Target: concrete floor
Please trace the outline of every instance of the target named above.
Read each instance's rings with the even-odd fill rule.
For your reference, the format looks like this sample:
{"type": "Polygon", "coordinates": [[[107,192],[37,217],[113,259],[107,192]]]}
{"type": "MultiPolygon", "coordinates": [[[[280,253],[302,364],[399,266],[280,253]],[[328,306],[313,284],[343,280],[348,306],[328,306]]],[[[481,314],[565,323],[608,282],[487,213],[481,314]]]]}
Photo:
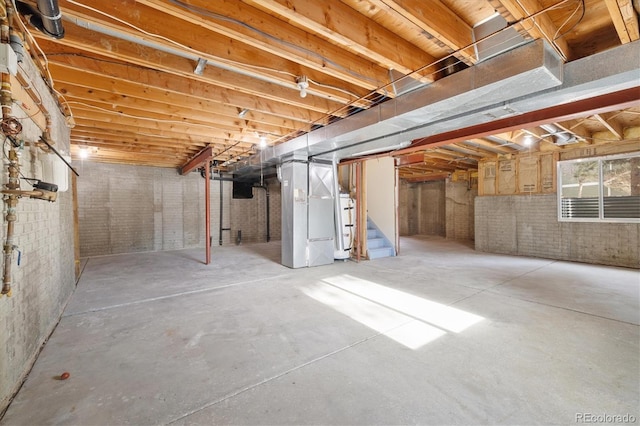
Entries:
{"type": "Polygon", "coordinates": [[[581,423],[580,415],[631,415],[640,423],[639,272],[634,270],[548,260],[477,253],[463,243],[435,238],[403,238],[400,256],[369,262],[339,262],[326,267],[292,270],[279,265],[279,243],[213,248],[213,265],[202,265],[202,249],[89,258],[78,287],[60,323],[3,420],[5,425],[68,424],[250,424],[570,424],[581,423]],[[65,370],[72,375],[65,381],[56,379],[65,370]]]}

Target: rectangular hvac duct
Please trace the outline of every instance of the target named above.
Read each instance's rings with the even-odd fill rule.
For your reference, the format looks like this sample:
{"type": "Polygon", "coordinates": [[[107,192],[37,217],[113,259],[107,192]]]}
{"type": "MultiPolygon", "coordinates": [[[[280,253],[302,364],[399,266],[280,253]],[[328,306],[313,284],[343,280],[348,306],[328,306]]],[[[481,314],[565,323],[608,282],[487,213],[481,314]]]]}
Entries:
{"type": "Polygon", "coordinates": [[[281,168],[281,178],[282,182],[281,191],[282,213],[281,217],[282,233],[281,263],[285,266],[292,268],[307,267],[307,231],[308,227],[307,204],[308,182],[308,169],[306,157],[291,156],[284,161],[281,168]]]}
{"type": "Polygon", "coordinates": [[[473,39],[477,42],[475,45],[476,54],[480,62],[512,49],[527,42],[522,35],[518,32],[514,26],[507,28],[508,23],[501,14],[497,13],[473,27],[473,39]]]}
{"type": "MultiPolygon", "coordinates": [[[[237,163],[232,167],[237,171],[248,170],[261,164],[278,164],[286,156],[296,153],[310,157],[317,156],[334,159],[344,158],[340,151],[359,145],[357,151],[366,153],[370,142],[379,149],[383,138],[389,138],[389,146],[409,142],[413,139],[428,136],[422,128],[437,122],[449,121],[482,109],[488,109],[517,98],[521,98],[562,84],[563,72],[563,62],[554,50],[543,40],[537,40],[501,54],[469,68],[441,79],[427,86],[415,90],[342,120],[266,150],[251,158],[237,163]]],[[[516,113],[505,110],[505,115],[516,113]]]]}
{"type": "Polygon", "coordinates": [[[335,176],[333,163],[310,162],[308,175],[309,181],[308,212],[308,266],[317,266],[334,263],[334,239],[335,235],[334,212],[334,204],[337,200],[334,193],[336,174],[335,176]]]}

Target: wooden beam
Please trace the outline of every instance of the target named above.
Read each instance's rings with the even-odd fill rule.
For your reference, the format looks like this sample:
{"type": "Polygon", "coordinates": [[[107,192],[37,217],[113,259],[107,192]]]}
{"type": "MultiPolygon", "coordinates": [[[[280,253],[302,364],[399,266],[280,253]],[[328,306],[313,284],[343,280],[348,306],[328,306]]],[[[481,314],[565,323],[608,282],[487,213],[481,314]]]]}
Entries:
{"type": "Polygon", "coordinates": [[[428,174],[418,177],[399,177],[408,182],[413,183],[430,182],[428,181],[446,180],[450,175],[449,171],[444,173],[438,173],[428,174]]]}
{"type": "Polygon", "coordinates": [[[197,136],[201,139],[209,138],[219,140],[230,140],[242,142],[246,146],[258,144],[258,137],[254,134],[244,134],[238,131],[231,131],[224,129],[209,128],[188,123],[183,124],[167,123],[127,117],[116,115],[110,116],[104,113],[87,111],[80,111],[75,116],[76,123],[82,123],[86,125],[93,125],[99,128],[107,128],[114,126],[120,129],[149,136],[150,135],[180,140],[193,136],[197,136]]]}
{"type": "Polygon", "coordinates": [[[622,140],[624,136],[624,130],[622,124],[613,118],[611,113],[603,113],[601,114],[594,114],[594,118],[599,122],[608,130],[613,134],[616,139],[622,140]]]}
{"type": "MultiPolygon", "coordinates": [[[[542,14],[533,19],[528,19],[523,22],[521,26],[525,32],[535,39],[541,38],[545,39],[554,46],[565,60],[571,58],[571,52],[567,41],[563,38],[556,39],[558,35],[558,29],[551,19],[547,14],[542,14]]],[[[492,3],[497,3],[505,10],[516,20],[524,19],[544,9],[538,0],[493,0],[492,3]]],[[[507,16],[507,21],[510,21],[509,16],[507,16]]]]}
{"type": "MultiPolygon", "coordinates": [[[[320,95],[301,98],[293,78],[258,78],[223,69],[213,66],[207,66],[200,75],[194,73],[194,60],[164,53],[160,55],[156,49],[97,33],[69,24],[65,24],[65,38],[53,42],[39,33],[41,47],[49,53],[48,58],[54,62],[66,62],[77,68],[99,71],[106,75],[122,76],[123,72],[132,73],[132,67],[126,64],[133,64],[138,71],[146,68],[154,73],[154,78],[166,79],[176,76],[209,84],[261,98],[290,104],[297,107],[323,112],[335,110],[369,93],[361,89],[354,89],[355,95],[349,96],[343,92],[327,89],[322,86],[313,87],[308,93],[320,95]],[[114,63],[113,58],[128,62],[123,64],[114,63]]],[[[339,86],[344,84],[339,80],[333,79],[326,84],[339,86]]],[[[367,103],[359,102],[359,107],[366,107],[367,103]]]]}
{"type": "Polygon", "coordinates": [[[478,147],[466,144],[465,145],[465,141],[461,141],[456,143],[451,144],[450,147],[457,147],[459,150],[480,156],[482,158],[492,157],[496,157],[497,155],[495,152],[488,150],[483,147],[478,147]]]}
{"type": "Polygon", "coordinates": [[[95,152],[91,152],[87,161],[79,158],[78,153],[79,147],[72,144],[71,149],[72,159],[80,161],[115,162],[125,164],[133,164],[154,166],[163,167],[179,167],[183,161],[174,155],[159,155],[152,153],[124,153],[119,150],[100,148],[95,152]]]}
{"type": "Polygon", "coordinates": [[[579,140],[590,140],[591,136],[590,131],[582,126],[584,120],[577,120],[567,120],[554,123],[557,126],[563,130],[567,131],[572,134],[576,136],[579,140]]]}
{"type": "MultiPolygon", "coordinates": [[[[329,40],[347,50],[368,58],[387,69],[393,69],[408,75],[428,64],[435,62],[435,58],[398,36],[393,32],[367,18],[339,0],[325,0],[321,2],[310,2],[306,0],[242,0],[246,3],[278,15],[292,24],[329,40]]],[[[434,81],[431,75],[436,69],[432,67],[423,72],[426,81],[434,81]]]]}
{"type": "Polygon", "coordinates": [[[462,49],[473,44],[472,32],[473,28],[457,15],[440,0],[369,0],[373,5],[392,14],[397,14],[418,27],[427,35],[435,38],[454,52],[463,49],[459,53],[460,59],[470,65],[476,62],[474,48],[462,49]]]}
{"type": "Polygon", "coordinates": [[[188,173],[197,168],[206,162],[210,161],[213,157],[213,151],[211,147],[207,147],[193,157],[180,168],[180,174],[184,175],[188,173]]]}
{"type": "Polygon", "coordinates": [[[635,12],[632,0],[604,0],[621,43],[624,44],[640,39],[640,35],[638,19],[638,14],[635,12]]]}
{"type": "Polygon", "coordinates": [[[274,114],[286,118],[308,122],[322,122],[326,116],[325,112],[293,106],[285,102],[279,102],[259,98],[239,92],[188,79],[150,70],[131,67],[102,66],[98,63],[94,64],[91,68],[79,69],[74,66],[58,63],[50,63],[49,67],[56,81],[82,86],[91,89],[98,89],[132,97],[168,103],[184,98],[196,102],[200,100],[209,101],[214,101],[239,108],[247,108],[251,110],[274,114]]]}
{"type": "MultiPolygon", "coordinates": [[[[347,53],[321,38],[310,35],[258,10],[236,0],[190,1],[191,7],[198,7],[200,11],[190,12],[169,2],[145,0],[137,2],[134,8],[131,1],[105,2],[101,0],[84,0],[82,3],[164,38],[153,37],[152,41],[170,48],[182,50],[226,67],[234,68],[246,73],[280,78],[279,73],[288,73],[291,83],[295,83],[293,76],[304,74],[317,81],[323,82],[324,78],[334,76],[367,90],[373,90],[388,80],[386,69],[373,64],[366,58],[347,53]],[[211,14],[218,14],[250,25],[241,25],[211,18],[211,14]],[[323,56],[329,57],[332,61],[327,61],[323,56]],[[173,25],[166,25],[170,20],[173,25]]],[[[102,26],[138,38],[149,38],[128,27],[64,0],[59,0],[65,15],[98,23],[102,26]]]]}
{"type": "Polygon", "coordinates": [[[253,126],[257,130],[259,125],[276,126],[290,131],[307,129],[310,124],[256,111],[247,111],[242,119],[238,117],[240,110],[239,108],[207,100],[192,99],[187,96],[179,97],[173,97],[167,102],[137,98],[104,90],[79,86],[69,83],[58,85],[59,91],[64,94],[65,98],[70,101],[84,102],[117,111],[121,108],[128,108],[157,113],[162,113],[177,117],[188,117],[198,120],[205,121],[212,118],[226,119],[239,126],[253,126]]]}
{"type": "Polygon", "coordinates": [[[251,135],[255,135],[255,142],[259,142],[259,138],[256,134],[283,136],[291,132],[291,129],[281,128],[265,125],[258,126],[254,124],[237,118],[233,119],[226,119],[213,115],[207,120],[205,120],[179,114],[173,115],[166,112],[145,111],[138,108],[120,107],[103,103],[95,103],[79,102],[66,97],[67,100],[73,109],[75,115],[82,116],[88,118],[95,114],[102,114],[106,116],[113,116],[141,120],[155,121],[161,123],[184,125],[190,125],[205,128],[251,135]]]}
{"type": "Polygon", "coordinates": [[[423,164],[425,159],[424,153],[416,153],[408,155],[395,158],[395,163],[396,167],[400,167],[418,164],[423,164]]]}
{"type": "Polygon", "coordinates": [[[452,159],[457,161],[465,159],[477,161],[481,160],[484,156],[480,155],[475,152],[469,149],[465,149],[454,144],[447,144],[449,145],[444,145],[435,149],[435,152],[443,154],[447,154],[451,155],[452,159]]]}
{"type": "MultiPolygon", "coordinates": [[[[188,142],[191,135],[182,135],[176,132],[172,132],[156,129],[136,127],[123,124],[111,124],[104,122],[92,120],[87,120],[80,117],[75,120],[79,126],[86,127],[94,127],[100,131],[109,132],[112,126],[117,128],[125,132],[137,134],[147,137],[170,141],[186,146],[198,146],[202,147],[208,144],[202,141],[202,136],[198,136],[197,139],[188,142]]],[[[233,145],[246,151],[251,151],[255,145],[252,143],[211,138],[211,142],[215,142],[228,147],[233,145]]]]}
{"type": "Polygon", "coordinates": [[[518,151],[514,148],[506,145],[504,145],[481,138],[472,138],[465,142],[467,142],[486,147],[504,154],[508,154],[513,153],[518,151]]]}
{"type": "Polygon", "coordinates": [[[30,83],[27,76],[23,75],[22,71],[20,71],[17,76],[10,76],[11,84],[11,97],[17,105],[38,127],[41,131],[45,131],[46,127],[46,116],[49,114],[44,106],[40,97],[33,88],[30,83]]]}

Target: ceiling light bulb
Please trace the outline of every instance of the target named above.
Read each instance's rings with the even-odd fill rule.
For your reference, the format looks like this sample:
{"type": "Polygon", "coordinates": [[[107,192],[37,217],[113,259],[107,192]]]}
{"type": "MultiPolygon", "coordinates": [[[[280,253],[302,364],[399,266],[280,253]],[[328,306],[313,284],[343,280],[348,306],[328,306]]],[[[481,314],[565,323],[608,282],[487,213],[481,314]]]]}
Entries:
{"type": "Polygon", "coordinates": [[[523,141],[524,145],[527,146],[531,146],[534,140],[533,136],[528,134],[524,136],[523,141]]]}
{"type": "Polygon", "coordinates": [[[87,148],[80,148],[78,154],[81,159],[85,159],[88,158],[89,154],[89,152],[87,148]]]}
{"type": "Polygon", "coordinates": [[[296,83],[300,92],[300,97],[305,98],[307,95],[307,90],[306,90],[309,86],[308,78],[305,76],[301,76],[296,78],[296,83]]]}
{"type": "Polygon", "coordinates": [[[263,136],[259,138],[260,142],[260,148],[265,148],[267,145],[267,138],[263,136]]]}

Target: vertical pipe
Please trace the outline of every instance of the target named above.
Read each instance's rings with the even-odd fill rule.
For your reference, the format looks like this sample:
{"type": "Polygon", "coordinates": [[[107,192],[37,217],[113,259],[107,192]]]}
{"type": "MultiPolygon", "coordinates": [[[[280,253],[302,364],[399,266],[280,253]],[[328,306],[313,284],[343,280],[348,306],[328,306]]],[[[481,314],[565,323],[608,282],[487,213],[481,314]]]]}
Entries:
{"type": "MultiPolygon", "coordinates": [[[[0,294],[9,296],[11,295],[12,273],[12,254],[15,247],[13,242],[14,230],[14,225],[17,218],[15,209],[19,200],[16,195],[9,195],[4,198],[7,213],[5,217],[7,224],[7,228],[5,242],[3,246],[3,255],[4,263],[2,288],[0,294]]],[[[11,82],[9,74],[2,73],[1,77],[0,102],[3,120],[11,118],[12,108],[11,82]]],[[[8,172],[9,176],[8,183],[4,186],[8,189],[13,190],[19,189],[20,185],[19,180],[19,160],[16,152],[12,147],[8,154],[8,172]]],[[[0,23],[0,41],[3,43],[10,43],[10,24],[13,14],[13,10],[12,5],[2,1],[6,10],[6,16],[0,23]]]]}
{"type": "Polygon", "coordinates": [[[269,191],[268,186],[267,186],[263,184],[259,185],[253,187],[255,188],[260,188],[265,190],[266,198],[266,241],[269,242],[270,240],[270,195],[269,191]]]}
{"type": "Polygon", "coordinates": [[[222,246],[223,242],[222,231],[223,233],[223,185],[222,174],[220,174],[220,181],[219,179],[220,184],[219,195],[220,193],[219,204],[219,208],[220,212],[219,217],[220,218],[219,223],[219,245],[222,246]]]}
{"type": "Polygon", "coordinates": [[[264,186],[266,193],[266,241],[269,242],[270,240],[270,196],[268,186],[264,186]]]}
{"type": "Polygon", "coordinates": [[[344,229],[344,224],[342,218],[342,209],[340,197],[340,192],[338,178],[338,162],[334,159],[332,162],[333,188],[332,188],[334,195],[334,238],[335,236],[334,246],[341,257],[344,253],[345,247],[343,235],[344,229]]]}
{"type": "Polygon", "coordinates": [[[63,38],[65,33],[62,23],[62,17],[57,0],[37,0],[37,6],[42,20],[43,32],[48,35],[54,38],[59,39],[63,38]]]}
{"type": "Polygon", "coordinates": [[[361,185],[361,168],[362,162],[355,163],[356,171],[355,175],[356,180],[355,184],[356,192],[356,259],[358,263],[360,261],[361,253],[361,243],[360,239],[361,231],[361,215],[360,213],[362,208],[361,185]]]}
{"type": "Polygon", "coordinates": [[[74,224],[74,260],[75,270],[76,286],[80,276],[80,248],[79,225],[78,193],[77,186],[77,178],[75,174],[71,173],[72,185],[73,220],[74,224]]]}
{"type": "Polygon", "coordinates": [[[210,162],[206,160],[205,165],[205,228],[205,244],[206,248],[205,252],[206,256],[205,260],[205,264],[209,265],[211,261],[211,241],[210,218],[210,162]]]}
{"type": "MultiPolygon", "coordinates": [[[[10,75],[7,73],[2,73],[1,78],[0,100],[2,112],[2,118],[5,119],[11,117],[12,109],[12,103],[11,84],[10,75]]],[[[7,4],[3,1],[5,5],[6,14],[0,23],[0,42],[6,44],[10,43],[10,24],[13,14],[13,9],[11,4],[7,4]]]]}

